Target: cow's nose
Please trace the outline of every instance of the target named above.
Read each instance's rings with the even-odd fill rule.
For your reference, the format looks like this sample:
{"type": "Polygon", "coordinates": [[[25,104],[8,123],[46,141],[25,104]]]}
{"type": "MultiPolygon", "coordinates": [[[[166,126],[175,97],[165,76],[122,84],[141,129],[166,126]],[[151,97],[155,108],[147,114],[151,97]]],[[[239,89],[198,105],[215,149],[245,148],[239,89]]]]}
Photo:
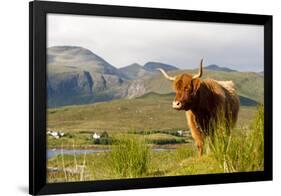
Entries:
{"type": "Polygon", "coordinates": [[[173,101],[172,106],[174,109],[180,109],[182,106],[182,104],[178,101],[173,101]]]}

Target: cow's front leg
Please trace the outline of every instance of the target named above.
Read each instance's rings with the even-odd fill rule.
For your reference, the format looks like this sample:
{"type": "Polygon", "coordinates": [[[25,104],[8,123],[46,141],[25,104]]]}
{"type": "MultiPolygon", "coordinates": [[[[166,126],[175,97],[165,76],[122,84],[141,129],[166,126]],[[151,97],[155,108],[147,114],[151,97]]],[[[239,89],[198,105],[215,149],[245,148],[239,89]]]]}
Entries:
{"type": "Polygon", "coordinates": [[[191,134],[195,142],[198,149],[198,156],[200,159],[203,153],[203,138],[200,129],[197,124],[195,119],[195,115],[193,114],[191,110],[187,110],[189,111],[186,111],[186,116],[189,128],[190,128],[191,132],[191,134]]]}

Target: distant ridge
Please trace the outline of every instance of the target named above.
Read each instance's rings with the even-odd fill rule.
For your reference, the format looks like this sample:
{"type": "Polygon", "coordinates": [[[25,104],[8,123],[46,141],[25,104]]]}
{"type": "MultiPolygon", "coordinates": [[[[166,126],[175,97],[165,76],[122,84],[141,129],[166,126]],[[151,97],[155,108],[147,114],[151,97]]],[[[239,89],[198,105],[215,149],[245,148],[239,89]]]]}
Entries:
{"type": "Polygon", "coordinates": [[[128,79],[132,80],[140,78],[148,74],[150,74],[150,72],[144,68],[144,67],[139,64],[135,63],[132,64],[125,67],[120,68],[119,71],[128,79]]]}
{"type": "Polygon", "coordinates": [[[216,71],[220,71],[231,72],[237,72],[237,71],[226,67],[222,67],[215,64],[211,64],[211,65],[206,66],[204,69],[216,71]]]}
{"type": "MultiPolygon", "coordinates": [[[[74,46],[55,46],[47,49],[47,72],[47,84],[48,108],[59,107],[67,105],[74,105],[85,104],[108,101],[117,99],[128,98],[130,99],[138,97],[146,98],[159,97],[167,99],[173,99],[173,89],[170,81],[166,80],[160,72],[155,69],[161,68],[173,75],[184,73],[194,74],[198,69],[183,70],[171,65],[159,62],[148,62],[143,65],[136,63],[131,64],[122,68],[118,68],[111,64],[101,57],[86,48],[74,46]]],[[[216,65],[210,65],[205,67],[206,71],[202,78],[211,78],[217,80],[233,80],[236,86],[238,94],[240,95],[241,105],[246,104],[250,106],[255,105],[263,100],[263,74],[254,72],[241,72],[216,65]]]]}
{"type": "Polygon", "coordinates": [[[142,78],[144,76],[155,74],[155,72],[158,72],[157,68],[161,68],[165,70],[166,71],[171,71],[178,70],[180,69],[174,66],[158,62],[148,62],[143,66],[137,63],[134,63],[124,67],[118,69],[127,79],[132,79],[130,80],[142,78]]]}
{"type": "Polygon", "coordinates": [[[178,70],[180,69],[176,67],[171,65],[158,62],[147,62],[144,66],[145,69],[151,71],[156,71],[156,69],[161,68],[165,70],[166,71],[178,70]]]}

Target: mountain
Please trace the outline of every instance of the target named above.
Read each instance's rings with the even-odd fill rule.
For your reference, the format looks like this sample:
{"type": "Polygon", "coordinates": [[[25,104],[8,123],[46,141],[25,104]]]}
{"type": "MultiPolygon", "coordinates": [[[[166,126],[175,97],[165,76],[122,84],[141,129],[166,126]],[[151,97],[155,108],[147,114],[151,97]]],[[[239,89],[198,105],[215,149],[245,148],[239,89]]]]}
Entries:
{"type": "MultiPolygon", "coordinates": [[[[205,70],[203,67],[203,74],[202,79],[212,79],[221,81],[230,80],[234,82],[236,88],[239,95],[253,100],[260,103],[263,103],[264,91],[264,77],[258,73],[252,72],[235,72],[221,71],[205,70]]],[[[145,85],[146,92],[154,92],[162,94],[172,93],[173,91],[172,83],[163,77],[161,73],[158,73],[153,76],[148,78],[144,81],[145,85]]],[[[183,73],[187,73],[194,74],[198,72],[198,68],[193,70],[182,70],[170,71],[168,75],[174,76],[183,73]]]]}
{"type": "Polygon", "coordinates": [[[90,76],[89,72],[83,71],[80,71],[76,72],[66,72],[49,76],[47,81],[48,103],[48,107],[66,105],[80,103],[80,102],[85,103],[92,98],[94,94],[92,90],[93,82],[91,77],[90,76]]]}
{"type": "Polygon", "coordinates": [[[225,67],[221,67],[217,65],[213,64],[207,66],[203,69],[215,71],[219,71],[232,72],[236,72],[238,71],[225,67]]]}
{"type": "Polygon", "coordinates": [[[178,70],[180,70],[177,67],[170,65],[158,62],[148,62],[144,65],[144,69],[150,71],[158,71],[155,69],[160,68],[161,68],[165,70],[165,71],[178,70]]]}
{"type": "Polygon", "coordinates": [[[91,77],[89,72],[85,71],[77,70],[73,69],[75,71],[69,70],[69,72],[64,72],[52,74],[49,74],[47,83],[48,91],[49,91],[48,95],[50,96],[54,96],[62,94],[68,95],[85,94],[92,94],[93,81],[91,77]]]}
{"type": "Polygon", "coordinates": [[[170,65],[162,63],[156,62],[148,62],[143,66],[139,65],[141,64],[134,63],[130,65],[120,68],[119,71],[127,78],[131,80],[139,79],[143,77],[151,76],[152,75],[156,73],[154,72],[158,72],[157,68],[161,68],[165,70],[166,71],[179,70],[177,67],[170,65]]]}
{"type": "Polygon", "coordinates": [[[89,50],[81,47],[73,46],[54,46],[56,47],[52,47],[48,48],[47,55],[48,66],[50,66],[54,65],[58,67],[59,66],[78,67],[91,72],[95,72],[104,74],[115,75],[121,76],[118,69],[111,65],[103,59],[89,50]]]}
{"type": "Polygon", "coordinates": [[[55,46],[47,49],[47,64],[48,74],[47,79],[48,101],[48,106],[52,107],[71,104],[80,104],[109,100],[126,96],[129,83],[126,82],[127,79],[125,75],[116,68],[100,57],[89,50],[81,47],[71,46],[55,46]]]}
{"type": "MultiPolygon", "coordinates": [[[[47,49],[47,63],[47,85],[48,107],[58,107],[66,105],[74,105],[108,101],[123,98],[135,98],[150,93],[166,94],[173,93],[171,81],[166,80],[160,72],[155,69],[161,68],[169,72],[171,76],[183,73],[187,73],[194,74],[198,72],[198,69],[190,70],[180,70],[174,66],[156,62],[148,62],[143,66],[136,63],[118,69],[99,56],[87,49],[81,47],[71,46],[56,46],[47,49]]],[[[255,102],[263,102],[263,84],[264,78],[262,74],[251,72],[240,72],[215,65],[211,65],[204,68],[203,78],[211,78],[217,80],[233,80],[236,86],[238,93],[242,98],[244,102],[246,102],[250,105],[255,105],[255,102]]]]}
{"type": "Polygon", "coordinates": [[[151,72],[147,70],[142,66],[136,63],[129,65],[125,67],[119,69],[119,71],[129,79],[132,80],[140,78],[144,76],[152,74],[151,73],[151,72]]]}
{"type": "Polygon", "coordinates": [[[96,81],[94,88],[105,88],[110,85],[112,85],[117,82],[122,83],[123,80],[125,80],[125,76],[116,68],[100,57],[89,50],[81,47],[71,46],[57,46],[53,47],[49,47],[47,52],[48,56],[48,68],[52,69],[53,73],[70,67],[89,72],[94,81],[96,81]]]}

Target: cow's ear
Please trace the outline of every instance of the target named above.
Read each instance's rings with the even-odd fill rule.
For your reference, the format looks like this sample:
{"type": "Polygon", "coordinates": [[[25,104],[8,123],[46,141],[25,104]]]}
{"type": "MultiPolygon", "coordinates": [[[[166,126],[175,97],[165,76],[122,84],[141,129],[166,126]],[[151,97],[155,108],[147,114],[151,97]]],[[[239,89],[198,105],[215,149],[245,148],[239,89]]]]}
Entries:
{"type": "Polygon", "coordinates": [[[191,82],[192,86],[192,93],[195,94],[197,93],[198,89],[199,89],[201,84],[201,80],[197,78],[194,79],[193,78],[191,82]]]}

